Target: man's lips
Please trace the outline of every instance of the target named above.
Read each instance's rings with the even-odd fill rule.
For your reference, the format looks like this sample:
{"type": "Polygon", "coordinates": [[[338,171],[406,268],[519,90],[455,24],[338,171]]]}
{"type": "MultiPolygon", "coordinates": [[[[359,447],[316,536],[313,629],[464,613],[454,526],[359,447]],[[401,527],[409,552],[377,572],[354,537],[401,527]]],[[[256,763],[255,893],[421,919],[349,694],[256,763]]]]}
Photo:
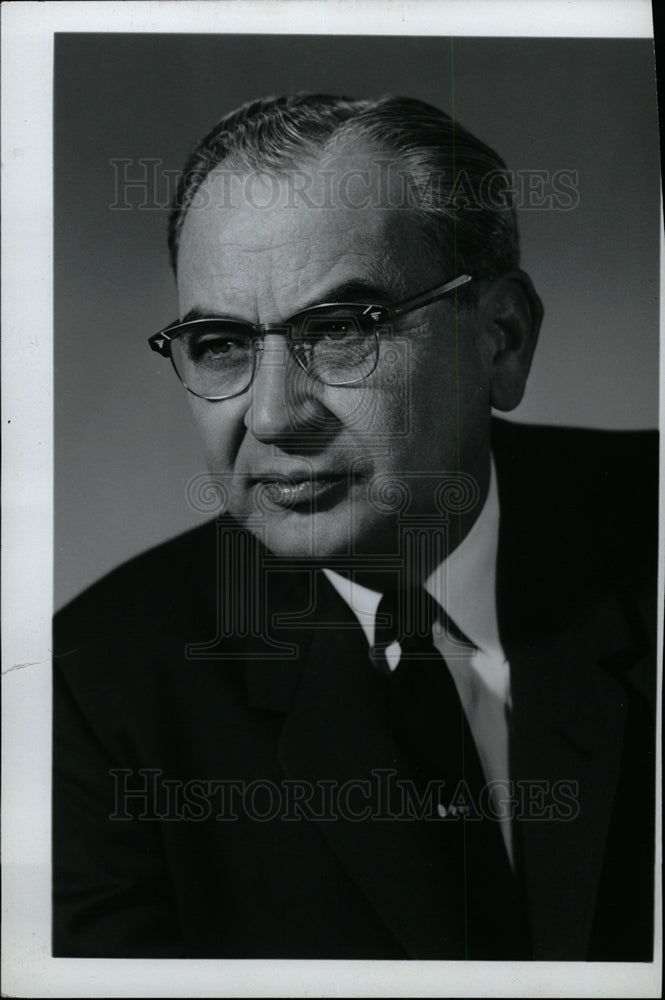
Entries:
{"type": "Polygon", "coordinates": [[[299,472],[291,474],[267,472],[249,477],[250,485],[260,490],[264,498],[274,505],[285,508],[291,508],[303,505],[310,505],[316,500],[327,498],[333,499],[336,495],[347,490],[355,477],[348,473],[326,471],[319,473],[299,472]]]}

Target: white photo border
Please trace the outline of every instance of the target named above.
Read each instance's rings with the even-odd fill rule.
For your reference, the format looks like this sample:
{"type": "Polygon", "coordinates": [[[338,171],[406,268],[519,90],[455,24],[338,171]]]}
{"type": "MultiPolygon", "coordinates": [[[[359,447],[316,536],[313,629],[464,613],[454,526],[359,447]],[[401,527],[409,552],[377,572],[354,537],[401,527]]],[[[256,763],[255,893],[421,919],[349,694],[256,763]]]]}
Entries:
{"type": "MultiPolygon", "coordinates": [[[[2,8],[3,238],[2,528],[3,797],[3,993],[12,996],[59,997],[98,996],[470,996],[659,996],[662,941],[660,882],[656,880],[656,946],[654,963],[418,962],[64,959],[51,958],[51,818],[51,695],[50,662],[53,548],[53,386],[52,174],[53,46],[55,32],[338,34],[511,36],[652,37],[651,5],[645,0],[469,0],[213,0],[204,3],[126,2],[12,2],[2,8]]],[[[663,570],[665,549],[661,509],[659,601],[659,663],[662,659],[663,570]]],[[[661,803],[657,803],[657,872],[661,862],[661,803]]],[[[665,361],[661,350],[661,385],[665,385],[665,361]]],[[[660,738],[656,744],[660,777],[660,738]]],[[[665,412],[661,393],[660,423],[665,412]]],[[[665,463],[661,438],[661,471],[665,463]]]]}

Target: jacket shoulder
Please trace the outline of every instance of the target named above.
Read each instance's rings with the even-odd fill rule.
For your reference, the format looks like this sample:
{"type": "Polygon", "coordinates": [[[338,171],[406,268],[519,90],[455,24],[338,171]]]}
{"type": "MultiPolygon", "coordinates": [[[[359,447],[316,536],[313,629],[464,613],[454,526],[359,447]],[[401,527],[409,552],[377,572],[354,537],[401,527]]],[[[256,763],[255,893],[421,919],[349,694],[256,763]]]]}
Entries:
{"type": "Polygon", "coordinates": [[[620,472],[619,463],[634,466],[638,475],[653,477],[657,474],[659,432],[655,430],[610,430],[562,426],[525,424],[494,418],[492,422],[492,441],[494,450],[502,458],[517,460],[525,456],[544,466],[551,465],[554,459],[563,459],[568,474],[574,469],[582,479],[599,471],[607,475],[620,472]]]}
{"type": "Polygon", "coordinates": [[[517,641],[526,628],[542,632],[566,629],[591,621],[598,637],[603,629],[603,643],[630,644],[646,667],[635,683],[652,699],[657,631],[658,532],[659,487],[658,431],[610,431],[513,424],[497,420],[493,427],[493,445],[499,489],[501,517],[497,590],[504,619],[504,636],[517,641]]]}
{"type": "Polygon", "coordinates": [[[616,570],[655,572],[657,552],[659,483],[658,431],[614,431],[563,427],[523,425],[495,419],[492,430],[493,451],[495,456],[503,511],[537,524],[539,533],[550,537],[552,544],[581,558],[593,556],[597,565],[610,556],[616,570]]]}
{"type": "Polygon", "coordinates": [[[54,651],[57,657],[70,635],[80,636],[93,628],[98,635],[100,631],[115,631],[157,618],[167,618],[175,613],[196,574],[198,567],[208,566],[214,554],[215,538],[215,522],[208,522],[202,526],[190,530],[160,544],[134,557],[110,571],[71,600],[54,615],[54,651]]]}

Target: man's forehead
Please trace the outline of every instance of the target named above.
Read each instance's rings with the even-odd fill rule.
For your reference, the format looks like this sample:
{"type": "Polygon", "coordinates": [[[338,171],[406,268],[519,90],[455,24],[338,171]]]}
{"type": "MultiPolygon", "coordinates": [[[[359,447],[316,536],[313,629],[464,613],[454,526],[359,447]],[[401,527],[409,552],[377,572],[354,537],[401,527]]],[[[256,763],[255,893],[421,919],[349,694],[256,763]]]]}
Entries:
{"type": "Polygon", "coordinates": [[[222,166],[209,173],[188,212],[181,235],[179,259],[179,286],[210,286],[211,280],[224,281],[228,293],[238,281],[237,294],[248,279],[284,284],[284,294],[298,295],[300,301],[341,281],[359,277],[396,295],[421,287],[418,278],[429,267],[421,228],[413,208],[400,208],[387,197],[376,168],[375,154],[357,152],[305,163],[297,170],[277,175],[222,166]]]}
{"type": "Polygon", "coordinates": [[[239,229],[248,248],[260,248],[263,232],[277,221],[281,230],[314,235],[325,225],[326,231],[345,230],[363,232],[375,236],[402,224],[416,224],[415,214],[408,202],[408,185],[403,171],[399,176],[382,154],[357,151],[307,159],[283,172],[258,168],[250,170],[225,163],[212,170],[201,184],[186,215],[185,227],[189,227],[203,216],[207,227],[213,214],[218,227],[234,226],[234,235],[239,229]]]}
{"type": "Polygon", "coordinates": [[[412,191],[407,179],[408,172],[398,156],[376,147],[338,148],[330,145],[320,151],[305,153],[298,159],[287,160],[281,165],[247,167],[236,160],[225,161],[214,168],[203,181],[202,188],[216,186],[218,199],[231,206],[242,207],[244,203],[256,208],[281,204],[289,207],[299,204],[324,208],[362,208],[366,207],[407,208],[412,191]]]}

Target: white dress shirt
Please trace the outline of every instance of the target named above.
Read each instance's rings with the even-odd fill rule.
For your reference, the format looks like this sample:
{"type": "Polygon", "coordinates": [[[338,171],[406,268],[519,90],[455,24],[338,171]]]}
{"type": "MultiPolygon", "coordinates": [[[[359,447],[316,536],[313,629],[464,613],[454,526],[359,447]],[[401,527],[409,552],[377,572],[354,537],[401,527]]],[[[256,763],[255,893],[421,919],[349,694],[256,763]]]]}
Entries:
{"type": "MultiPolygon", "coordinates": [[[[498,545],[499,507],[495,470],[492,462],[488,495],[482,510],[467,536],[436,568],[425,582],[425,588],[476,648],[461,646],[447,635],[440,621],[433,623],[432,642],[445,659],[455,683],[474,739],[487,781],[491,784],[491,798],[510,858],[513,863],[512,837],[509,814],[504,804],[509,795],[509,756],[510,668],[500,643],[496,607],[496,562],[498,545]]],[[[323,569],[324,574],[354,612],[363,628],[370,646],[374,644],[375,620],[381,594],[329,569],[323,569]]],[[[396,669],[401,652],[396,641],[385,650],[390,669],[396,669]]]]}

